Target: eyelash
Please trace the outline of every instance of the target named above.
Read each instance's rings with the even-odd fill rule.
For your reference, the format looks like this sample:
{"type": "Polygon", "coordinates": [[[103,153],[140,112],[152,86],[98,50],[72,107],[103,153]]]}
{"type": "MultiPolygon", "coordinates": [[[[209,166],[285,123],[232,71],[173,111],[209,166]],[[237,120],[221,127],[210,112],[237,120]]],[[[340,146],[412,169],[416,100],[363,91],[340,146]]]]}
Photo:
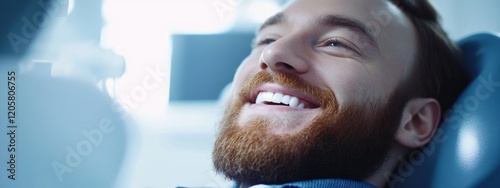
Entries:
{"type": "MultiPolygon", "coordinates": [[[[337,46],[337,47],[344,48],[348,50],[351,50],[355,52],[359,53],[356,46],[350,42],[344,39],[337,37],[331,37],[333,38],[329,38],[322,43],[322,46],[331,46],[331,45],[330,44],[334,43],[341,46],[337,46]]],[[[336,47],[334,46],[332,46],[332,47],[336,47]]]]}
{"type": "Polygon", "coordinates": [[[265,45],[269,45],[277,40],[275,39],[270,38],[266,38],[264,39],[259,41],[256,45],[257,46],[265,45]]]}
{"type": "MultiPolygon", "coordinates": [[[[333,38],[329,38],[322,43],[321,42],[321,46],[331,46],[332,43],[339,45],[341,46],[332,46],[333,47],[338,47],[353,51],[357,53],[359,53],[359,52],[356,46],[350,42],[345,39],[344,39],[337,37],[331,37],[333,38]]],[[[262,40],[261,40],[253,46],[256,46],[269,45],[276,41],[276,39],[269,38],[266,38],[262,40]]]]}

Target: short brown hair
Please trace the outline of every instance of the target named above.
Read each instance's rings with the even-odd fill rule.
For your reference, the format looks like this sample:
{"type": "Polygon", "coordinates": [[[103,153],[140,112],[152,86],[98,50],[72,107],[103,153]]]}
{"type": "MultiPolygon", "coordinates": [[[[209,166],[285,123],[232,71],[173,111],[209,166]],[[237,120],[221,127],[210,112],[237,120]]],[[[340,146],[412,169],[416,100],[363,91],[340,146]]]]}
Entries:
{"type": "Polygon", "coordinates": [[[453,41],[448,36],[440,24],[439,20],[440,18],[437,12],[427,0],[389,0],[401,9],[412,22],[415,28],[417,37],[417,52],[413,69],[410,77],[404,82],[409,98],[422,97],[436,98],[441,106],[441,113],[443,117],[446,111],[451,108],[458,96],[468,83],[468,79],[464,71],[461,51],[453,41]]]}

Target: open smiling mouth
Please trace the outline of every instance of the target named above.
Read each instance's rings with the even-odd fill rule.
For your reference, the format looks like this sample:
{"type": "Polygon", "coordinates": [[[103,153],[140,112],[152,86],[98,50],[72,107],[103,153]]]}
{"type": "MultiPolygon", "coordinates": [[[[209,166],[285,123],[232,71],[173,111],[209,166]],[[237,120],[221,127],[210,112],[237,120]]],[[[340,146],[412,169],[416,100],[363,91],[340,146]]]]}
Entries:
{"type": "Polygon", "coordinates": [[[319,106],[305,100],[299,98],[292,95],[289,95],[278,92],[260,91],[256,97],[255,100],[255,104],[274,105],[287,106],[295,108],[303,109],[307,109],[318,108],[319,106]]]}

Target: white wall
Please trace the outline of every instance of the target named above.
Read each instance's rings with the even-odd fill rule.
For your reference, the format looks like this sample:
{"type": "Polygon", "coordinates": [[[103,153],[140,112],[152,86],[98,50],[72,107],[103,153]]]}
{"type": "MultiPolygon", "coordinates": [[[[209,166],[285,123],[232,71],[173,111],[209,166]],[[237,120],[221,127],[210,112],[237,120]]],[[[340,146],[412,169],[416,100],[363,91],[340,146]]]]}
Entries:
{"type": "Polygon", "coordinates": [[[500,33],[500,0],[430,0],[430,1],[441,15],[443,26],[453,40],[457,40],[474,33],[487,31],[500,33]]]}

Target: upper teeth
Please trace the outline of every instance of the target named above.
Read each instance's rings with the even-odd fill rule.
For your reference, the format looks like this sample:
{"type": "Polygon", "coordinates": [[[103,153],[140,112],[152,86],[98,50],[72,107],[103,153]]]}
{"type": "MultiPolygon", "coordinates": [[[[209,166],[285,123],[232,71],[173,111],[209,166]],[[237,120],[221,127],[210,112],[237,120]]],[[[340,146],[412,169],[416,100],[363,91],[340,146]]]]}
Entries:
{"type": "Polygon", "coordinates": [[[299,103],[299,99],[296,97],[288,95],[285,95],[281,93],[275,92],[277,93],[271,92],[259,92],[255,103],[259,104],[263,104],[267,102],[272,102],[272,103],[289,105],[290,107],[305,108],[305,107],[304,103],[299,103]]]}

